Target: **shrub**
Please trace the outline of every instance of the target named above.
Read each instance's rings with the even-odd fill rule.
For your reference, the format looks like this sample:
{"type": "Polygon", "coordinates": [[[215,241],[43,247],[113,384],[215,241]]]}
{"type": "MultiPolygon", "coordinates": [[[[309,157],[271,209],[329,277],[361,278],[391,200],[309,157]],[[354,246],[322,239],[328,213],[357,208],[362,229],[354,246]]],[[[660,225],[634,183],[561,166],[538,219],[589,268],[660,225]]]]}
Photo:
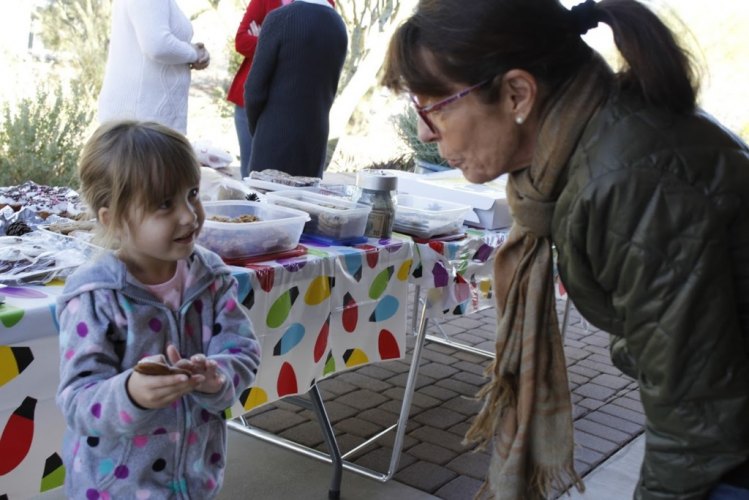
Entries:
{"type": "Polygon", "coordinates": [[[112,0],[58,0],[39,2],[35,12],[41,27],[40,37],[45,47],[58,56],[69,62],[75,72],[75,78],[79,83],[79,91],[90,100],[96,100],[102,84],[108,49],[112,0]]]}
{"type": "Polygon", "coordinates": [[[0,132],[0,185],[15,185],[31,180],[40,184],[77,187],[76,166],[93,114],[90,105],[64,95],[61,84],[51,84],[49,89],[42,86],[38,87],[35,96],[21,99],[13,109],[8,103],[3,105],[0,132]]]}

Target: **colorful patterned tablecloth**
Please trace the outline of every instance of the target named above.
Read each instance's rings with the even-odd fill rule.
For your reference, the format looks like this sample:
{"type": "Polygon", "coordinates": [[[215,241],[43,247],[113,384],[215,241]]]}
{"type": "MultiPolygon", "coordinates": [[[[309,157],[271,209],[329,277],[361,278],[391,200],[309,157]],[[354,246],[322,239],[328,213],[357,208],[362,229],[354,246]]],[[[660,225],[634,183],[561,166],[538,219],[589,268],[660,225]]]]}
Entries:
{"type": "Polygon", "coordinates": [[[395,238],[381,241],[373,240],[353,247],[333,246],[307,242],[308,255],[247,266],[252,272],[239,275],[241,293],[248,292],[244,304],[248,307],[262,346],[263,356],[255,385],[241,395],[239,403],[232,408],[232,414],[237,415],[263,404],[289,395],[305,393],[317,380],[361,364],[403,358],[405,348],[405,323],[408,298],[408,280],[413,261],[413,243],[408,239],[395,238]]]}
{"type": "Polygon", "coordinates": [[[432,241],[416,244],[415,264],[409,280],[424,291],[427,304],[427,314],[430,319],[440,320],[452,316],[469,314],[495,306],[492,293],[493,257],[506,238],[507,230],[494,231],[466,229],[466,238],[454,241],[432,241]]]}
{"type": "MultiPolygon", "coordinates": [[[[354,248],[308,244],[306,255],[252,264],[235,270],[240,292],[262,344],[263,354],[256,384],[244,392],[228,414],[235,417],[247,410],[289,395],[305,393],[316,380],[362,364],[404,357],[409,277],[413,262],[413,244],[408,238],[387,240],[371,240],[354,248]]],[[[16,500],[63,485],[64,469],[59,454],[65,423],[54,402],[54,395],[58,382],[58,328],[55,321],[54,302],[62,290],[62,282],[53,282],[46,286],[8,287],[0,289],[7,301],[0,308],[0,454],[0,499],[16,500]]]]}

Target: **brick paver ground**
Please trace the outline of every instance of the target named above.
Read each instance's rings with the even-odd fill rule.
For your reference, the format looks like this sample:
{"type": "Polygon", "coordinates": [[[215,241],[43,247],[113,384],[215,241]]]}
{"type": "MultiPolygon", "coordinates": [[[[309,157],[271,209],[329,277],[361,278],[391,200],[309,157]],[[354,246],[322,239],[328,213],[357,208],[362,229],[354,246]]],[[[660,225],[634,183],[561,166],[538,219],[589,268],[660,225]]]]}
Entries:
{"type": "MultiPolygon", "coordinates": [[[[491,361],[486,357],[427,340],[423,353],[404,444],[395,480],[447,500],[471,499],[481,486],[489,461],[488,453],[474,451],[462,445],[462,438],[481,405],[472,398],[486,381],[482,373],[491,361]]],[[[608,334],[592,327],[582,320],[573,307],[564,341],[574,413],[576,471],[583,476],[643,432],[644,418],[636,383],[611,365],[608,350],[608,334]]],[[[335,375],[318,383],[342,453],[352,449],[373,435],[397,421],[415,337],[409,336],[409,352],[405,359],[367,366],[335,375]]],[[[254,410],[247,415],[250,424],[288,439],[325,451],[322,435],[312,412],[283,400],[254,410]]],[[[484,349],[493,349],[494,339],[495,311],[491,309],[469,316],[452,319],[439,325],[450,339],[484,349]]],[[[394,434],[390,432],[349,459],[359,465],[384,472],[388,470],[394,434]]],[[[439,329],[432,323],[429,332],[437,336],[439,329]]],[[[564,304],[561,300],[558,304],[560,319],[564,304]]]]}

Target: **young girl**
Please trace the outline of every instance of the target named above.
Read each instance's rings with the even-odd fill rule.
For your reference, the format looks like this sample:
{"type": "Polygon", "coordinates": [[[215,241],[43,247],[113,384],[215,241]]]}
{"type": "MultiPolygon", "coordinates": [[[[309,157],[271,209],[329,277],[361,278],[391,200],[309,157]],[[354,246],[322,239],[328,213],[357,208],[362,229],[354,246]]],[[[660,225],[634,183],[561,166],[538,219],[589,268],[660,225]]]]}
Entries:
{"type": "Polygon", "coordinates": [[[70,275],[56,307],[60,328],[61,362],[57,403],[66,418],[68,429],[62,453],[67,473],[65,484],[67,497],[92,499],[189,497],[215,498],[222,482],[226,457],[227,428],[222,413],[254,379],[261,354],[249,320],[237,302],[236,281],[218,256],[194,244],[205,217],[198,193],[200,170],[189,142],[177,132],[155,123],[125,121],[105,123],[96,131],[85,146],[79,167],[82,195],[100,223],[109,251],[70,275]],[[187,373],[148,376],[133,369],[141,359],[161,355],[187,373]]]}

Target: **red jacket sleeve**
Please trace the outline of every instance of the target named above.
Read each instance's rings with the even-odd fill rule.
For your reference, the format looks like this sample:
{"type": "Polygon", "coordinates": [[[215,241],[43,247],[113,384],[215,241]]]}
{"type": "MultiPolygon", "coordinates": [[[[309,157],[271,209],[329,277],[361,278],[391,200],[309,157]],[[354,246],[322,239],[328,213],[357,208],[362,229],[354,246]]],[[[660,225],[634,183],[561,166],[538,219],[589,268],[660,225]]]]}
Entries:
{"type": "Polygon", "coordinates": [[[251,0],[239,25],[235,38],[235,50],[250,60],[254,57],[255,50],[257,45],[258,37],[249,33],[249,27],[253,21],[259,26],[261,26],[266,15],[272,10],[280,6],[280,0],[251,0]]]}

